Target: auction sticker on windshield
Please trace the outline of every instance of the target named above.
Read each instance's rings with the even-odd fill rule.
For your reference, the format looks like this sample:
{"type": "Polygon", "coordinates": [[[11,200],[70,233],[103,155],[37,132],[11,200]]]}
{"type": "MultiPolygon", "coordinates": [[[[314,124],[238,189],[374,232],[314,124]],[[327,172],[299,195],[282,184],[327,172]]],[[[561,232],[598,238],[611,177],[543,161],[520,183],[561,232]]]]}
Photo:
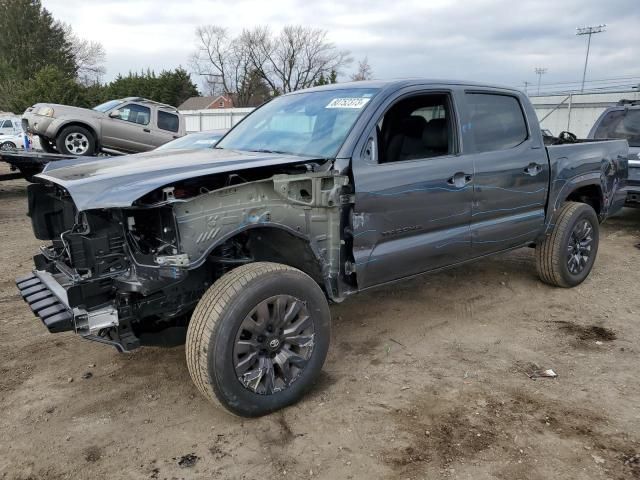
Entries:
{"type": "Polygon", "coordinates": [[[368,102],[371,98],[335,98],[324,108],[335,108],[358,109],[363,108],[368,102]]]}

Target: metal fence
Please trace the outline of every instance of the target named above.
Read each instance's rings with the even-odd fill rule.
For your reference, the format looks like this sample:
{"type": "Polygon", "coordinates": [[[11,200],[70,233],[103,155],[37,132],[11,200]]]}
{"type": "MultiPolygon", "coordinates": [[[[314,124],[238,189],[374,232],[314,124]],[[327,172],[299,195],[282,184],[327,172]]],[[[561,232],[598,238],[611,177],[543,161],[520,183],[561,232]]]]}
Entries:
{"type": "Polygon", "coordinates": [[[253,110],[253,108],[232,108],[230,109],[216,109],[194,110],[184,110],[180,112],[185,119],[186,129],[188,133],[209,130],[226,129],[230,128],[239,122],[245,116],[253,110]]]}
{"type": "MultiPolygon", "coordinates": [[[[532,96],[530,98],[543,128],[549,129],[555,136],[563,130],[574,132],[579,138],[584,138],[601,113],[609,106],[615,105],[620,99],[640,100],[640,92],[636,90],[598,93],[578,93],[566,95],[532,96]]],[[[232,127],[254,109],[251,108],[233,108],[229,109],[216,109],[180,111],[186,120],[186,132],[194,132],[206,130],[227,129],[232,127]]]]}

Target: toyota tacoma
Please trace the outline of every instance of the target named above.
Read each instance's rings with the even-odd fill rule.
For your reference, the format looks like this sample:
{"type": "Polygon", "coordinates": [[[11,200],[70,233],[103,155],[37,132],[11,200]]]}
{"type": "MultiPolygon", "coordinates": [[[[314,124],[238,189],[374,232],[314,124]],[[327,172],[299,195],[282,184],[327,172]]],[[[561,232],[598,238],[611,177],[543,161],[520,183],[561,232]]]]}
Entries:
{"type": "Polygon", "coordinates": [[[248,115],[211,149],[160,151],[96,161],[62,161],[50,164],[29,188],[29,212],[36,237],[46,242],[35,257],[35,269],[16,281],[23,298],[51,332],[74,331],[83,337],[129,351],[141,346],[186,344],[186,360],[192,380],[204,396],[242,417],[263,415],[296,402],[318,377],[328,350],[330,335],[330,302],[339,302],[358,292],[520,247],[534,247],[538,274],[543,282],[558,287],[574,287],[585,280],[597,259],[599,224],[625,203],[628,147],[626,140],[582,141],[545,147],[536,115],[526,95],[514,89],[451,81],[408,80],[387,82],[361,82],[318,87],[277,97],[248,115]]]}

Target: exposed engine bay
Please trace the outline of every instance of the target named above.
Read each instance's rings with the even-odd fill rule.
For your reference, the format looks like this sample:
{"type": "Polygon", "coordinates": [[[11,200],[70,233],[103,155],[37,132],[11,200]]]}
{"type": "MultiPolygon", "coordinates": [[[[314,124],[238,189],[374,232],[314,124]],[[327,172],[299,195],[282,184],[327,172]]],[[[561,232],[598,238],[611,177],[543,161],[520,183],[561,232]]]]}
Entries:
{"type": "Polygon", "coordinates": [[[349,179],[330,170],[314,172],[307,164],[304,169],[279,172],[254,170],[187,180],[151,191],[129,207],[78,211],[71,197],[64,188],[52,183],[38,183],[29,186],[29,212],[36,237],[48,242],[35,258],[35,272],[18,285],[24,294],[23,285],[38,303],[44,300],[56,307],[57,316],[46,319],[30,304],[51,331],[73,330],[87,338],[111,344],[123,352],[144,345],[175,345],[183,342],[190,313],[206,289],[218,278],[235,266],[254,261],[284,261],[306,272],[325,288],[330,298],[339,299],[351,288],[340,275],[347,254],[340,233],[345,221],[341,206],[349,201],[349,179]]]}

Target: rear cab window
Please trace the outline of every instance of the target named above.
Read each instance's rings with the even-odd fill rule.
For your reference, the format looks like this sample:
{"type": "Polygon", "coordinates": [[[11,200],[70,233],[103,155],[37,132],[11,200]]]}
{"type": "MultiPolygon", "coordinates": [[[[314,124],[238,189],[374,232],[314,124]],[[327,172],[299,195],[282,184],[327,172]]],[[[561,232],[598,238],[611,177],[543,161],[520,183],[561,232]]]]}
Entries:
{"type": "Polygon", "coordinates": [[[529,137],[528,130],[523,110],[518,99],[514,96],[503,94],[467,92],[465,96],[471,122],[471,130],[477,153],[511,149],[523,143],[529,137]]]}
{"type": "Polygon", "coordinates": [[[175,114],[162,110],[158,110],[157,126],[160,129],[172,132],[178,132],[179,128],[179,117],[175,114]]]}
{"type": "Polygon", "coordinates": [[[619,110],[613,110],[605,114],[598,126],[594,134],[594,139],[626,139],[631,147],[636,147],[640,146],[640,109],[621,109],[619,110]]]}

